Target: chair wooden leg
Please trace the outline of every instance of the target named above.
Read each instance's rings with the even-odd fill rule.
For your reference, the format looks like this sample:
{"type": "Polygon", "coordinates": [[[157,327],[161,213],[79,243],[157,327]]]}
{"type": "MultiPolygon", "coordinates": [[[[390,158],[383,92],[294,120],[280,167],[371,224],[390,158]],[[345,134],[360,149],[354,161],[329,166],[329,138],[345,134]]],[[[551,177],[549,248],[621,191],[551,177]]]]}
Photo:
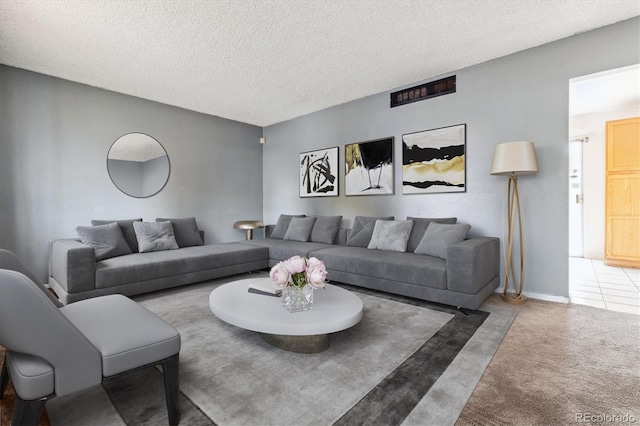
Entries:
{"type": "Polygon", "coordinates": [[[6,353],[5,355],[3,365],[0,375],[0,400],[2,400],[5,391],[9,381],[9,377],[8,372],[6,361],[6,353]]]}
{"type": "Polygon", "coordinates": [[[166,400],[169,423],[172,426],[177,426],[180,421],[179,387],[179,354],[178,354],[162,363],[164,378],[166,400]]]}
{"type": "Polygon", "coordinates": [[[12,425],[15,426],[31,425],[36,426],[38,425],[43,409],[44,408],[48,398],[43,398],[35,400],[24,400],[16,394],[14,408],[12,418],[12,425]]]}

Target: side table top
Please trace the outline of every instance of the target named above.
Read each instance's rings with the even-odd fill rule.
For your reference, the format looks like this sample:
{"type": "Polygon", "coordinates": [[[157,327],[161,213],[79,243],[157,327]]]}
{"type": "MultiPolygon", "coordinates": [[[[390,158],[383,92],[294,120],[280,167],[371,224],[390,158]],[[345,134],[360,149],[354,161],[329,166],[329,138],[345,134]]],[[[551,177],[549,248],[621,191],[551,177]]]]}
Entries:
{"type": "Polygon", "coordinates": [[[314,290],[314,307],[310,310],[299,312],[291,313],[282,306],[282,298],[248,292],[248,286],[253,282],[268,280],[268,277],[262,277],[239,280],[222,285],[212,291],[209,297],[209,305],[213,314],[225,322],[245,329],[263,333],[293,336],[306,336],[332,333],[344,330],[359,323],[363,315],[363,304],[359,297],[351,292],[333,285],[326,284],[324,289],[314,290]]]}

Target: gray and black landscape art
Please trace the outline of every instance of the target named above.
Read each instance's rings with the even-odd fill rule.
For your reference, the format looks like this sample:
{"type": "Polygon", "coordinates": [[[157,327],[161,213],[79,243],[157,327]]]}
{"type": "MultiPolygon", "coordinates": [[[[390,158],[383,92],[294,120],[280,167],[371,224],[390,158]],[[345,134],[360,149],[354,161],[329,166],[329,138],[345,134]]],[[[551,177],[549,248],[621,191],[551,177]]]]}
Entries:
{"type": "Polygon", "coordinates": [[[466,124],[452,126],[403,135],[403,194],[453,192],[466,192],[466,165],[465,161],[466,124]]]}

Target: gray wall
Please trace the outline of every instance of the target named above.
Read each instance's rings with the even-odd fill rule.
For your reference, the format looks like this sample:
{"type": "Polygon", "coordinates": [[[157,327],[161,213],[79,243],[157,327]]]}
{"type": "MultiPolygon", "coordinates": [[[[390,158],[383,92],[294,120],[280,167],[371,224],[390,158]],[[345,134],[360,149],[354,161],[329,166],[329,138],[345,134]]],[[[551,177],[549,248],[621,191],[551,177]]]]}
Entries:
{"type": "Polygon", "coordinates": [[[151,222],[157,217],[176,217],[195,216],[199,225],[206,233],[206,242],[242,240],[245,234],[231,227],[237,219],[262,219],[262,189],[259,183],[262,177],[262,147],[258,142],[262,128],[202,114],[10,67],[0,65],[0,231],[0,247],[15,251],[44,280],[47,274],[48,246],[51,239],[76,236],[75,226],[90,224],[91,219],[111,219],[140,217],[151,222]],[[153,136],[163,145],[170,158],[171,174],[168,183],[160,193],[150,198],[138,199],[123,194],[112,183],[107,172],[106,160],[109,147],[119,136],[130,132],[140,132],[153,136]]]}
{"type": "Polygon", "coordinates": [[[455,216],[472,225],[472,234],[506,237],[506,178],[489,175],[494,145],[515,140],[531,140],[536,144],[540,173],[521,177],[519,186],[524,213],[526,262],[527,266],[525,291],[556,296],[568,296],[568,118],[569,78],[640,62],[640,18],[634,18],[623,22],[457,71],[457,93],[390,109],[388,92],[375,95],[265,128],[264,132],[267,142],[264,149],[264,220],[274,224],[280,213],[341,214],[345,216],[342,227],[350,227],[355,215],[392,215],[400,219],[410,216],[455,216]],[[344,144],[374,139],[395,136],[395,196],[344,197],[344,169],[340,170],[340,196],[331,198],[298,198],[298,153],[306,151],[340,145],[340,163],[344,162],[344,144]],[[402,196],[401,175],[401,134],[461,123],[467,124],[467,193],[402,196]]]}

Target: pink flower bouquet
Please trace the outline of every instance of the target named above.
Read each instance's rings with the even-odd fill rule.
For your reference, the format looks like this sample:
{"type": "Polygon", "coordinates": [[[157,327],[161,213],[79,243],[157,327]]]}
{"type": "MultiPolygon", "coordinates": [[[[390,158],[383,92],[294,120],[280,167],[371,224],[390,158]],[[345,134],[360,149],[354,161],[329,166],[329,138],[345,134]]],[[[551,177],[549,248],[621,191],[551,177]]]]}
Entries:
{"type": "Polygon", "coordinates": [[[315,289],[324,288],[327,272],[324,263],[315,257],[307,258],[299,256],[294,256],[286,260],[280,262],[271,268],[270,273],[271,280],[275,283],[276,288],[282,289],[288,286],[295,286],[301,288],[308,284],[315,289]]]}

